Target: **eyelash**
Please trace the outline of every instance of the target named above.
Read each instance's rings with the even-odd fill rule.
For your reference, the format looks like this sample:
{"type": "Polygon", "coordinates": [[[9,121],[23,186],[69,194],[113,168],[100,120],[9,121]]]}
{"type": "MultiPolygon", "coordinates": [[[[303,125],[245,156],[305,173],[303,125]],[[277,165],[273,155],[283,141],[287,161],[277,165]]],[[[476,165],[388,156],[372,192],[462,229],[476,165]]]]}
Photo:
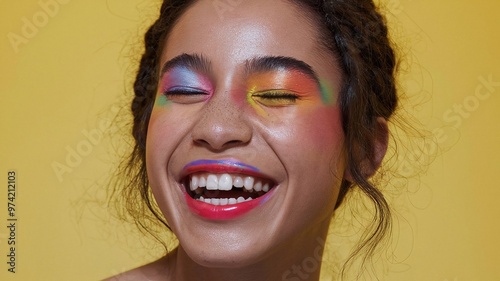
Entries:
{"type": "Polygon", "coordinates": [[[171,89],[173,90],[168,90],[164,92],[163,91],[163,95],[167,96],[181,96],[200,95],[207,95],[208,93],[202,91],[189,89],[171,89]]]}
{"type": "Polygon", "coordinates": [[[267,99],[271,100],[275,100],[279,101],[279,100],[296,102],[299,98],[299,96],[295,94],[288,92],[283,92],[275,91],[277,92],[270,91],[272,92],[266,92],[262,93],[254,94],[255,97],[267,99]]]}
{"type": "Polygon", "coordinates": [[[199,89],[193,88],[174,87],[166,90],[162,93],[165,98],[169,101],[178,104],[191,104],[201,102],[205,100],[209,93],[199,89]]]}
{"type": "MultiPolygon", "coordinates": [[[[299,95],[292,93],[288,92],[276,91],[269,91],[265,92],[252,94],[254,98],[260,99],[262,104],[268,106],[286,106],[295,104],[300,97],[299,95]]],[[[209,94],[205,92],[197,89],[177,88],[166,90],[163,94],[167,99],[177,103],[182,103],[186,104],[201,101],[202,97],[209,94]]]]}

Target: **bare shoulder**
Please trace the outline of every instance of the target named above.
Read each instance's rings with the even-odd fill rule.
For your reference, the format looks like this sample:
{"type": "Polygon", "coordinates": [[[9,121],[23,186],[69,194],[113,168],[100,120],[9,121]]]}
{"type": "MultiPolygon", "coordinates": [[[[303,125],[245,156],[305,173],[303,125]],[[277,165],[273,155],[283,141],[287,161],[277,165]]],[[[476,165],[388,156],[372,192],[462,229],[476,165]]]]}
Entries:
{"type": "Polygon", "coordinates": [[[104,281],[133,281],[142,280],[146,281],[167,280],[171,280],[171,274],[170,269],[172,265],[170,263],[172,259],[168,256],[164,257],[153,262],[125,272],[119,274],[103,280],[104,281]]]}

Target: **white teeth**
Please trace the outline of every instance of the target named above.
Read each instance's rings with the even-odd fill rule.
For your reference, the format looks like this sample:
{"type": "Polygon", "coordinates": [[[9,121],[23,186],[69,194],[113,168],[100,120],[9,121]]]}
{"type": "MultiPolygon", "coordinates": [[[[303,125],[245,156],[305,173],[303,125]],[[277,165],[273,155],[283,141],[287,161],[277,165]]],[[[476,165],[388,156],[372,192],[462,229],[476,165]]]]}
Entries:
{"type": "Polygon", "coordinates": [[[254,190],[258,192],[262,191],[262,184],[259,180],[254,186],[254,190]]]}
{"type": "Polygon", "coordinates": [[[236,177],[235,178],[233,183],[234,187],[238,188],[242,188],[244,186],[244,182],[242,178],[238,176],[236,177]]]}
{"type": "Polygon", "coordinates": [[[232,198],[205,198],[201,197],[197,199],[196,200],[207,203],[213,205],[220,205],[222,206],[227,205],[231,205],[244,202],[254,200],[250,197],[246,199],[243,197],[239,197],[238,199],[232,198]]]}
{"type": "Polygon", "coordinates": [[[252,177],[246,177],[244,181],[244,186],[247,191],[251,191],[253,188],[254,178],[252,177]]]}
{"type": "Polygon", "coordinates": [[[228,174],[222,174],[219,179],[218,184],[218,189],[227,191],[231,190],[233,183],[232,177],[228,174]]]}
{"type": "Polygon", "coordinates": [[[249,192],[268,192],[270,189],[270,183],[263,183],[259,180],[256,181],[254,177],[250,176],[243,177],[239,176],[233,176],[227,173],[222,174],[217,174],[193,175],[190,177],[189,188],[196,199],[203,202],[214,205],[230,205],[252,200],[251,197],[246,198],[242,196],[235,198],[204,198],[202,195],[212,194],[213,197],[216,193],[211,192],[216,190],[225,191],[231,191],[233,187],[238,189],[245,188],[240,191],[249,192]]]}
{"type": "Polygon", "coordinates": [[[197,189],[198,187],[198,178],[197,176],[193,176],[191,179],[190,187],[191,191],[193,191],[197,189]]]}
{"type": "Polygon", "coordinates": [[[264,190],[264,186],[267,185],[265,192],[269,191],[269,183],[264,184],[260,181],[255,183],[255,179],[250,176],[245,177],[237,176],[234,177],[226,173],[221,175],[213,174],[209,174],[205,176],[191,176],[189,184],[191,191],[194,191],[201,187],[205,188],[208,190],[215,190],[230,191],[233,187],[238,188],[243,188],[244,186],[244,191],[251,191],[253,190],[258,192],[264,190]]]}
{"type": "Polygon", "coordinates": [[[218,180],[216,175],[209,175],[207,178],[206,189],[209,190],[217,190],[218,186],[218,180]]]}
{"type": "Polygon", "coordinates": [[[201,176],[199,180],[198,186],[201,187],[205,187],[206,185],[206,181],[205,177],[201,176]]]}

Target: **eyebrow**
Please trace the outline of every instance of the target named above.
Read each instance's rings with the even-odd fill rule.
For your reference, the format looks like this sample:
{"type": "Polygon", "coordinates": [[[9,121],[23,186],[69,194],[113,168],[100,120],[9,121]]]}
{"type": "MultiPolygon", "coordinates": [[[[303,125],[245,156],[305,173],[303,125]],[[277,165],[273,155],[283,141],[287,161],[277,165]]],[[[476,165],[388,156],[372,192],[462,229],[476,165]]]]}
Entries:
{"type": "Polygon", "coordinates": [[[310,65],[300,60],[291,57],[279,56],[262,56],[264,57],[259,57],[248,60],[245,65],[245,70],[247,74],[263,72],[268,72],[282,70],[294,70],[299,71],[305,74],[318,83],[319,83],[319,79],[315,72],[310,65]]]}
{"type": "Polygon", "coordinates": [[[195,54],[188,54],[184,53],[166,62],[161,69],[160,77],[164,75],[168,70],[178,67],[182,67],[198,71],[205,74],[209,74],[211,71],[211,64],[209,60],[201,55],[195,54]]]}
{"type": "MultiPolygon", "coordinates": [[[[303,61],[291,57],[281,56],[263,56],[250,59],[245,61],[245,74],[249,75],[253,73],[277,71],[282,70],[293,70],[300,71],[319,84],[319,79],[312,67],[303,61]]],[[[166,62],[161,69],[160,77],[172,68],[183,67],[195,70],[205,74],[210,74],[211,70],[211,63],[208,59],[201,55],[195,54],[188,54],[184,53],[166,62]]]]}

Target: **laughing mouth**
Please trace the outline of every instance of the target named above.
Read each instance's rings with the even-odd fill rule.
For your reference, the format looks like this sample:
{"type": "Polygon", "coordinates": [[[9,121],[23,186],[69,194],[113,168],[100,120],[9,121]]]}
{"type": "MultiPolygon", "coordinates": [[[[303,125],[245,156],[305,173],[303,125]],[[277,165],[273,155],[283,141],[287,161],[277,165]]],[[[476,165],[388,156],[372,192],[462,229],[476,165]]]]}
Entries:
{"type": "Polygon", "coordinates": [[[202,172],[189,174],[184,181],[187,192],[191,198],[203,202],[214,205],[232,205],[252,200],[264,195],[274,187],[275,183],[271,180],[247,175],[226,173],[220,174],[202,172]]]}

